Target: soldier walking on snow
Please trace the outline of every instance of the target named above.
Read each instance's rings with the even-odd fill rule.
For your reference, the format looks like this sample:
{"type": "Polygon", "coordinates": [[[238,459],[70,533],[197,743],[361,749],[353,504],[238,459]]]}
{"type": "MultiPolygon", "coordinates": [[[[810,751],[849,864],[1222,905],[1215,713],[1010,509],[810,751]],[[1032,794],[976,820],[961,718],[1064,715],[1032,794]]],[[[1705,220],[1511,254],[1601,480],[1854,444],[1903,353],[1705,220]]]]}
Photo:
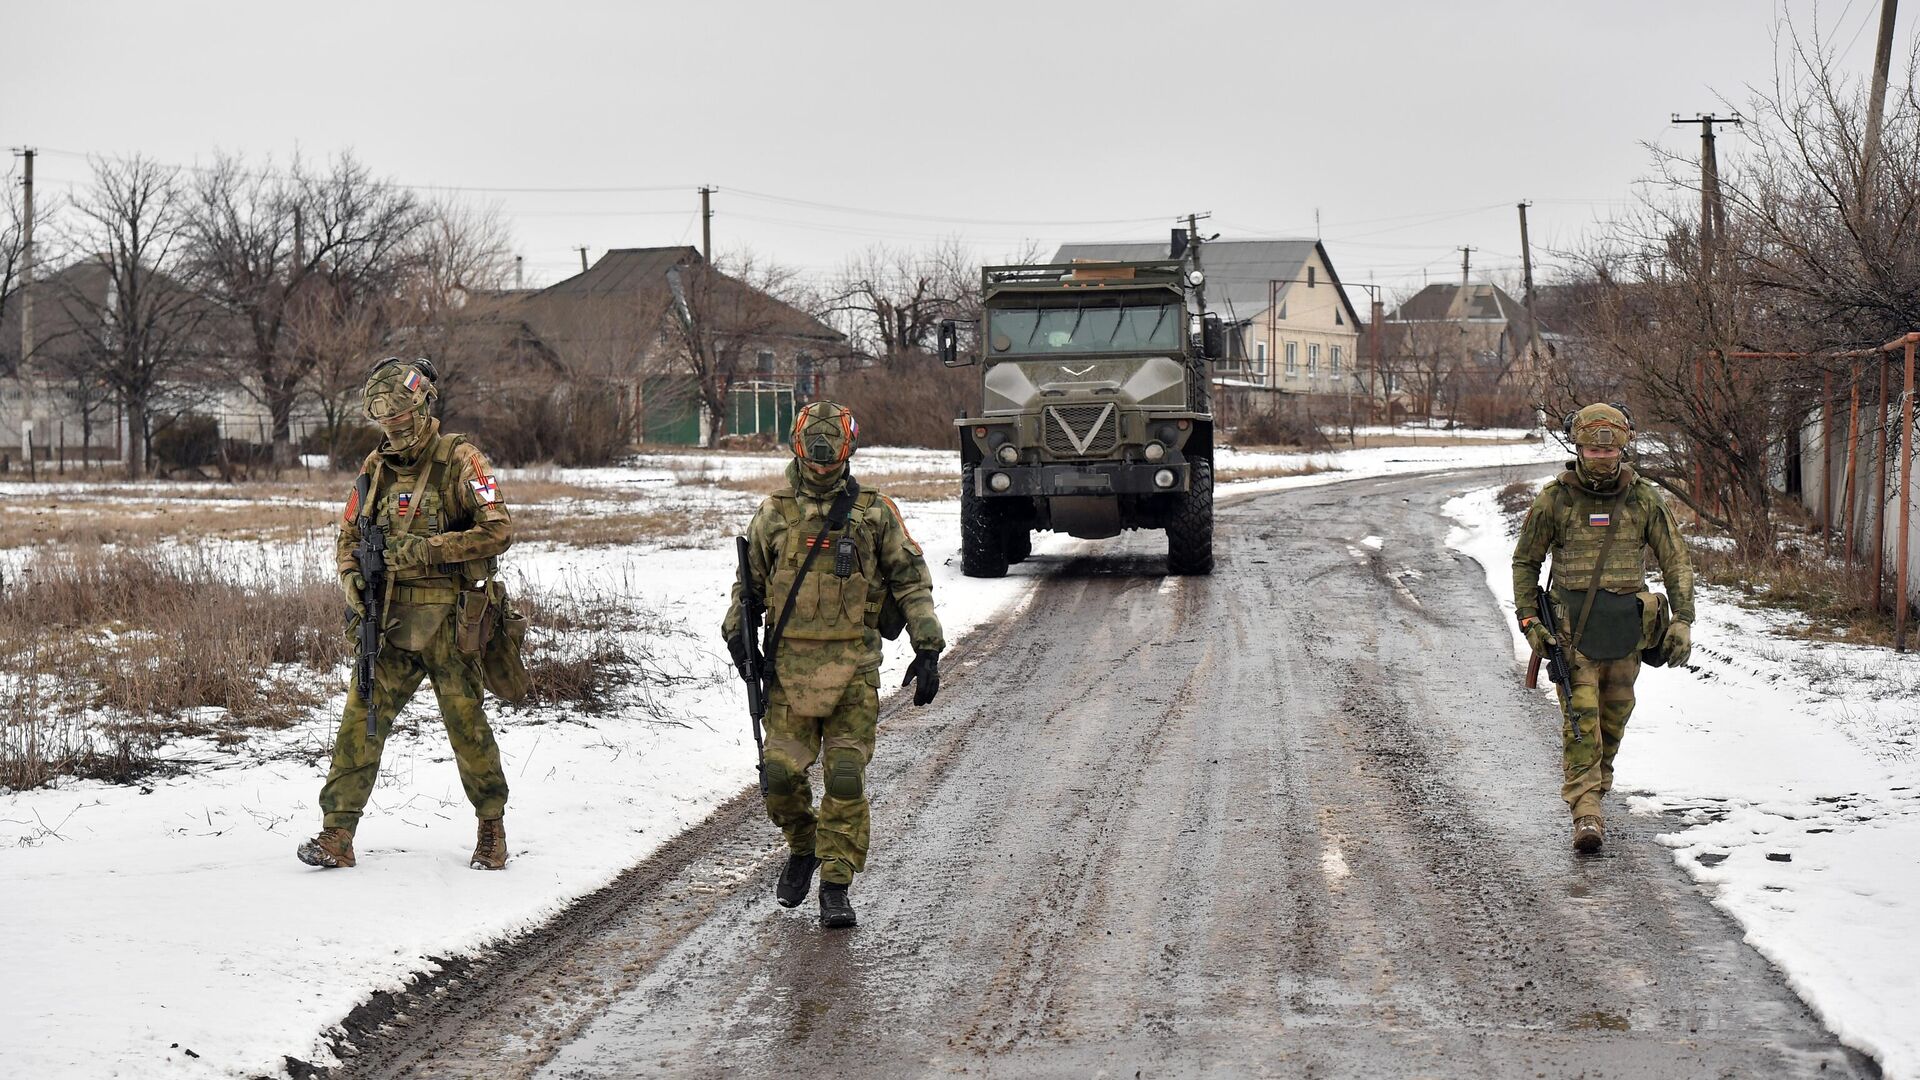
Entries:
{"type": "Polygon", "coordinates": [[[1605,840],[1601,798],[1612,788],[1614,760],[1635,702],[1634,685],[1643,660],[1653,665],[1682,666],[1690,655],[1694,611],[1693,574],[1684,540],[1661,493],[1621,460],[1634,429],[1625,407],[1594,403],[1569,416],[1564,427],[1578,454],[1565,473],[1546,485],[1524,519],[1512,560],[1515,609],[1521,628],[1536,653],[1546,654],[1554,638],[1541,619],[1537,593],[1543,561],[1552,554],[1550,602],[1571,662],[1570,701],[1563,726],[1564,798],[1574,818],[1573,847],[1582,854],[1597,851],[1605,840]],[[1646,590],[1644,554],[1652,549],[1671,599],[1646,590]]]}
{"type": "Polygon", "coordinates": [[[487,616],[487,593],[466,583],[491,581],[511,538],[509,515],[484,455],[461,435],[442,434],[430,410],[437,399],[437,373],[429,361],[389,358],[376,365],[364,387],[364,412],[386,435],[364,462],[360,474],[370,480],[363,504],[358,484],[345,509],[337,540],[337,568],[348,604],[357,619],[375,618],[382,629],[372,684],[373,726],[369,732],[367,701],[357,689],[349,693],[322,792],[323,830],[296,850],[302,862],[326,868],[355,866],[353,837],[378,773],[382,751],[394,718],[425,678],[431,680],[464,789],[478,817],[477,842],[469,863],[475,869],[502,870],[508,854],[503,818],[508,791],[495,738],[482,708],[481,620],[487,616]],[[357,554],[363,517],[384,534],[387,587],[372,611],[365,600],[367,584],[357,554]]]}
{"type": "Polygon", "coordinates": [[[786,488],[766,498],[747,528],[747,581],[736,581],[723,632],[736,666],[743,666],[750,649],[741,618],[742,586],[765,611],[768,630],[765,651],[770,668],[762,773],[768,817],[785,833],[790,852],[775,889],[779,904],[792,908],[806,899],[816,867],[821,872],[820,917],[823,927],[850,927],[857,921],[846,890],[864,867],[869,844],[869,807],[863,778],[875,744],[883,629],[892,637],[905,624],[916,655],[905,681],[916,683],[914,705],[927,705],[939,690],[938,657],[945,645],[931,597],[931,575],[893,500],[856,483],[847,464],[857,444],[858,425],[846,407],[822,400],[801,409],[794,426],[786,488]],[[820,759],[824,791],[816,811],[807,772],[820,759]]]}

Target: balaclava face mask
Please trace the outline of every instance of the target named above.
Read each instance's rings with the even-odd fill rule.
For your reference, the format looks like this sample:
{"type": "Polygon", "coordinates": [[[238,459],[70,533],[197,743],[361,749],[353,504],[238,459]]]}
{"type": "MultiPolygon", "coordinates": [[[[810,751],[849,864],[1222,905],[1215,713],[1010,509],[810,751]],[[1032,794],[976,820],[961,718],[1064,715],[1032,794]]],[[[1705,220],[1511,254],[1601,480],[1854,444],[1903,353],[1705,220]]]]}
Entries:
{"type": "Polygon", "coordinates": [[[1632,424],[1621,410],[1610,405],[1597,403],[1587,406],[1576,413],[1571,426],[1572,440],[1576,449],[1576,476],[1584,486],[1594,490],[1608,490],[1617,482],[1627,446],[1632,436],[1632,424]],[[1617,448],[1622,454],[1605,461],[1590,461],[1578,451],[1588,446],[1617,448]]]}
{"type": "Polygon", "coordinates": [[[392,451],[405,456],[418,448],[432,431],[431,405],[437,394],[432,377],[416,363],[400,362],[390,359],[377,366],[365,385],[363,396],[363,410],[366,418],[381,428],[392,451]]]}
{"type": "Polygon", "coordinates": [[[827,400],[808,404],[796,417],[790,446],[796,459],[793,471],[799,488],[807,494],[824,497],[838,489],[848,473],[848,460],[856,448],[859,429],[850,409],[827,400]]]}

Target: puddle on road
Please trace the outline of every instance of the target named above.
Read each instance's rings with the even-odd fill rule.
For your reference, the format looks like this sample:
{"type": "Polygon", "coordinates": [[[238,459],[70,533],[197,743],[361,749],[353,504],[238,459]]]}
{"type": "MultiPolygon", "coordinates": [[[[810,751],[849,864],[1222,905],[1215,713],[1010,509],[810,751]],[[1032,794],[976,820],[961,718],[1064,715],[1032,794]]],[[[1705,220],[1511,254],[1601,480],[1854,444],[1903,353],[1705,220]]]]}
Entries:
{"type": "Polygon", "coordinates": [[[1594,1030],[1623,1031],[1632,1030],[1628,1018],[1621,1014],[1598,1010],[1594,1010],[1574,1016],[1568,1025],[1571,1030],[1594,1030]]]}

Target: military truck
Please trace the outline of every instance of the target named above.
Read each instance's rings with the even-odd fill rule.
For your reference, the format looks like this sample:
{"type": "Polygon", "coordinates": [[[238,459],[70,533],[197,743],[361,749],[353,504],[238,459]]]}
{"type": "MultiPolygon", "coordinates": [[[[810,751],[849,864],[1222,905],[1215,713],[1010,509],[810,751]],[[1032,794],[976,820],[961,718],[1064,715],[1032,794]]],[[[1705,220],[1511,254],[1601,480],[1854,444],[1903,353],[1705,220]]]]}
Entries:
{"type": "Polygon", "coordinates": [[[1221,322],[1202,309],[1203,274],[1185,258],[1158,261],[989,266],[982,268],[983,312],[974,349],[961,356],[958,325],[950,320],[939,327],[939,356],[949,366],[982,365],[983,400],[977,413],[956,419],[962,465],[962,570],[971,577],[998,577],[1029,554],[1034,530],[1055,531],[1086,539],[1110,538],[1129,528],[1165,530],[1169,574],[1209,574],[1213,566],[1213,423],[1208,362],[1224,354],[1221,322]]]}

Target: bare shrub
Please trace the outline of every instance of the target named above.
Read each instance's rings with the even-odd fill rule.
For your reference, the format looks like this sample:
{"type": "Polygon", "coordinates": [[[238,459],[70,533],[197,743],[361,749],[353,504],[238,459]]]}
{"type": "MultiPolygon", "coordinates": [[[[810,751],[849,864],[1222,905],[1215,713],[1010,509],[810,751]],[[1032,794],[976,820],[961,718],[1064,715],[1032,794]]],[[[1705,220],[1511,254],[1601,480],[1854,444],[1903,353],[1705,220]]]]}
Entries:
{"type": "Polygon", "coordinates": [[[1274,409],[1252,411],[1233,431],[1233,439],[1238,445],[1298,447],[1317,450],[1327,448],[1331,444],[1308,407],[1290,402],[1276,403],[1274,409]]]}
{"type": "Polygon", "coordinates": [[[914,361],[889,368],[868,368],[840,375],[831,383],[827,396],[851,409],[861,426],[861,441],[863,445],[955,448],[958,437],[953,421],[979,405],[982,392],[978,367],[947,368],[929,354],[919,354],[914,361]]]}

